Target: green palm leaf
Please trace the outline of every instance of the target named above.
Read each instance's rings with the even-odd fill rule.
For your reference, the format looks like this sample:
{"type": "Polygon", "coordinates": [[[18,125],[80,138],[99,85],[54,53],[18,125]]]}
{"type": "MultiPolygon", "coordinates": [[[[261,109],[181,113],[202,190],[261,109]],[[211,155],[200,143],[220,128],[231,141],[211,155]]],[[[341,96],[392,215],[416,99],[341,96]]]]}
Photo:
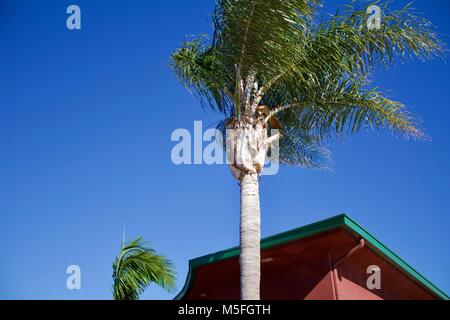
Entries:
{"type": "Polygon", "coordinates": [[[225,113],[226,119],[252,115],[258,105],[266,105],[270,111],[269,117],[276,116],[283,127],[284,133],[280,142],[281,160],[288,164],[322,168],[329,155],[323,147],[327,139],[356,133],[363,129],[390,129],[408,138],[423,139],[427,137],[414,117],[402,103],[391,99],[371,82],[371,74],[376,67],[388,68],[396,62],[405,62],[414,58],[424,60],[445,54],[446,50],[430,22],[416,14],[410,4],[399,10],[390,10],[390,1],[383,2],[351,1],[331,17],[321,19],[317,14],[322,1],[315,0],[217,0],[213,18],[214,32],[210,42],[204,37],[188,41],[172,55],[172,66],[184,85],[196,93],[207,106],[225,113]],[[368,30],[366,9],[372,2],[381,7],[383,15],[381,28],[377,30],[368,30]]]}
{"type": "Polygon", "coordinates": [[[119,257],[117,257],[113,264],[113,296],[114,300],[137,300],[149,284],[154,283],[167,290],[173,290],[176,281],[172,263],[163,256],[157,254],[153,249],[149,248],[141,237],[139,237],[122,246],[119,257]]]}

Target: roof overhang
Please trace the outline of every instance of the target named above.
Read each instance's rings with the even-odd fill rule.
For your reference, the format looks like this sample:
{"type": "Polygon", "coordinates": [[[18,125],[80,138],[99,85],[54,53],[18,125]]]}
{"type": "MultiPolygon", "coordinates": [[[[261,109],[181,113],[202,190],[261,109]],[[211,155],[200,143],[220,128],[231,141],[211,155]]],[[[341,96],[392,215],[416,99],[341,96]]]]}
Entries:
{"type": "MultiPolygon", "coordinates": [[[[261,249],[262,251],[298,240],[314,236],[331,231],[335,229],[343,229],[357,237],[365,240],[366,246],[388,261],[412,280],[440,299],[449,300],[448,296],[388,248],[352,219],[346,215],[342,214],[334,217],[279,234],[265,238],[261,242],[261,249]]],[[[240,250],[239,247],[234,247],[229,249],[221,251],[194,259],[189,261],[189,269],[186,282],[183,288],[180,292],[174,299],[178,300],[184,298],[191,288],[195,280],[197,271],[201,267],[239,257],[240,250]]]]}

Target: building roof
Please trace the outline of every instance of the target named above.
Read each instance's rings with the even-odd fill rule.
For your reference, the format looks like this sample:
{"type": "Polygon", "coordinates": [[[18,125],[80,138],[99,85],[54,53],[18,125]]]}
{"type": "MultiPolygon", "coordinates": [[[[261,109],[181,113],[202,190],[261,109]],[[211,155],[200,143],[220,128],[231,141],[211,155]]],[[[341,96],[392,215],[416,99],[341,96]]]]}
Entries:
{"type": "MultiPolygon", "coordinates": [[[[447,295],[414,269],[382,243],[347,215],[343,214],[328,219],[285,232],[262,239],[261,246],[262,251],[294,241],[328,232],[335,229],[344,229],[345,231],[365,240],[366,246],[387,260],[408,277],[437,297],[444,300],[449,300],[449,296],[447,295]]],[[[238,246],[232,248],[190,260],[189,265],[189,269],[186,282],[183,288],[174,299],[183,299],[189,291],[195,281],[196,273],[199,268],[237,257],[239,256],[240,250],[238,246]]]]}

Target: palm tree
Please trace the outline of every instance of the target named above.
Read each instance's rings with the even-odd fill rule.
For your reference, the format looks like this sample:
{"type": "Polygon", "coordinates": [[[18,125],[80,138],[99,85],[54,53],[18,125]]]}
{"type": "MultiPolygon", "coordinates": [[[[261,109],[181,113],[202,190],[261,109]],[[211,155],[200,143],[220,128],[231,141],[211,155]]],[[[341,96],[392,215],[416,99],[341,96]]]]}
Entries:
{"type": "Polygon", "coordinates": [[[137,300],[149,284],[155,283],[167,290],[173,289],[175,284],[175,274],[171,262],[164,257],[155,253],[155,251],[148,247],[141,237],[139,237],[127,243],[122,242],[120,254],[113,263],[113,296],[114,300],[137,300]]]}
{"type": "Polygon", "coordinates": [[[171,56],[171,64],[180,82],[198,97],[202,104],[223,113],[224,119],[217,128],[235,130],[231,140],[231,172],[240,182],[241,197],[240,228],[240,268],[241,298],[258,300],[260,295],[260,213],[258,176],[273,141],[278,141],[280,163],[309,168],[327,168],[330,156],[324,145],[332,138],[341,138],[364,129],[389,129],[407,138],[423,139],[427,137],[403,104],[389,98],[373,84],[370,76],[376,67],[390,67],[396,62],[404,62],[414,58],[424,59],[444,55],[444,46],[428,21],[418,16],[409,5],[399,10],[390,10],[388,3],[376,2],[383,14],[381,28],[372,29],[368,22],[368,3],[353,1],[328,18],[320,19],[317,13],[322,1],[318,0],[217,0],[213,16],[213,35],[211,40],[204,36],[189,39],[171,56]],[[278,134],[271,134],[273,127],[282,127],[278,134]]]}

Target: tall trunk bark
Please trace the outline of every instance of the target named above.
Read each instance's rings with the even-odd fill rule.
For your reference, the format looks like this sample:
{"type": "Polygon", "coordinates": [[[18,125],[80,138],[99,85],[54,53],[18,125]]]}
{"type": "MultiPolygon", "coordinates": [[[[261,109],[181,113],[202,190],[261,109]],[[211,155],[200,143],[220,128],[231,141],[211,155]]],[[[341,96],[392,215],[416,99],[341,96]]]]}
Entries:
{"type": "Polygon", "coordinates": [[[259,192],[258,173],[246,173],[241,175],[240,189],[241,187],[241,204],[240,227],[240,276],[241,300],[260,300],[260,271],[261,267],[260,250],[260,211],[259,192]]]}

